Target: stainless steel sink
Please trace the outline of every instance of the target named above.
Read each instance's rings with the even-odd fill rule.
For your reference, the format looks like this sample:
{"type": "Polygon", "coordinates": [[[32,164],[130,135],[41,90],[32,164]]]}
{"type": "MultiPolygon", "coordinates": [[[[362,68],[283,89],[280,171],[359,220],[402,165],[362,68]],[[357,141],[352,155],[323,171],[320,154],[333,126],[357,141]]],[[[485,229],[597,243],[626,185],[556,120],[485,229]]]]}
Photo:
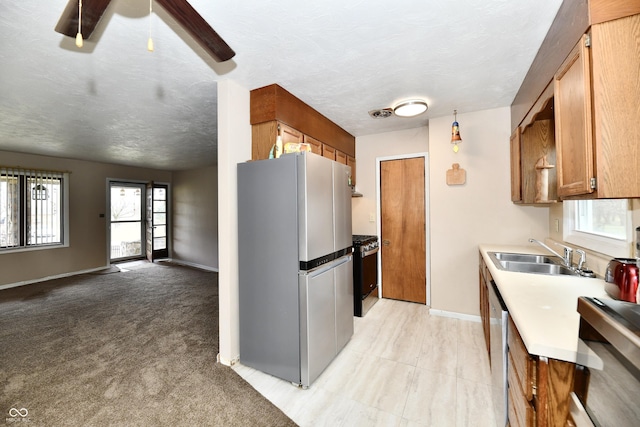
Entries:
{"type": "Polygon", "coordinates": [[[507,261],[500,261],[501,266],[497,267],[505,270],[515,272],[560,275],[568,275],[577,276],[579,274],[573,270],[563,265],[546,263],[519,262],[507,261]]]}
{"type": "Polygon", "coordinates": [[[580,276],[580,273],[564,265],[561,258],[554,256],[550,256],[534,254],[502,253],[504,252],[490,252],[488,253],[494,264],[498,269],[506,271],[526,273],[556,275],[563,275],[580,276]]]}
{"type": "Polygon", "coordinates": [[[541,255],[533,254],[505,253],[499,252],[493,252],[489,254],[491,254],[500,261],[510,261],[519,262],[534,263],[561,264],[562,260],[557,257],[541,255]]]}

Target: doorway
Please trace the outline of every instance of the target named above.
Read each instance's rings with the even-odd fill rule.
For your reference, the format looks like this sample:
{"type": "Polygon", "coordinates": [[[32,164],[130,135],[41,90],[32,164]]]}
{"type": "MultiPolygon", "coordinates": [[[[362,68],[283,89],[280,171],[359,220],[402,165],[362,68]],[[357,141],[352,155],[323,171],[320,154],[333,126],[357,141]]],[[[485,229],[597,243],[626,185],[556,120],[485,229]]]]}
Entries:
{"type": "Polygon", "coordinates": [[[138,183],[109,181],[109,209],[110,215],[109,224],[109,233],[110,263],[142,258],[144,253],[144,242],[142,238],[144,231],[144,204],[145,184],[138,183]]]}
{"type": "Polygon", "coordinates": [[[149,261],[153,262],[153,260],[163,258],[168,258],[168,246],[167,242],[168,234],[168,185],[164,184],[155,184],[152,182],[147,184],[146,193],[147,202],[146,207],[146,256],[149,261]]]}
{"type": "Polygon", "coordinates": [[[167,184],[118,181],[109,181],[109,198],[108,203],[110,215],[108,223],[109,251],[109,263],[143,259],[146,257],[150,261],[156,259],[168,257],[168,199],[169,189],[167,184]]]}
{"type": "Polygon", "coordinates": [[[428,205],[427,188],[427,153],[423,154],[378,159],[377,165],[380,226],[379,233],[381,240],[380,261],[382,297],[430,305],[430,295],[428,283],[427,222],[428,205]]]}

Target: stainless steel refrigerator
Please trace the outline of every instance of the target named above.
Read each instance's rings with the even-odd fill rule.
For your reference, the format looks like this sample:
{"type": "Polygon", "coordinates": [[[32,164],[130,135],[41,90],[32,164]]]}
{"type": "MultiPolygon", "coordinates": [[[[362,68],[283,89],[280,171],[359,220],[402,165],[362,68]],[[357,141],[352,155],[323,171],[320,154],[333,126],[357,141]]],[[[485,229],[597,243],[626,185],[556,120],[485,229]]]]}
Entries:
{"type": "Polygon", "coordinates": [[[315,154],[303,152],[286,154],[277,159],[247,162],[238,165],[238,219],[240,360],[243,364],[306,387],[318,377],[353,335],[353,269],[352,252],[350,167],[315,154]]]}

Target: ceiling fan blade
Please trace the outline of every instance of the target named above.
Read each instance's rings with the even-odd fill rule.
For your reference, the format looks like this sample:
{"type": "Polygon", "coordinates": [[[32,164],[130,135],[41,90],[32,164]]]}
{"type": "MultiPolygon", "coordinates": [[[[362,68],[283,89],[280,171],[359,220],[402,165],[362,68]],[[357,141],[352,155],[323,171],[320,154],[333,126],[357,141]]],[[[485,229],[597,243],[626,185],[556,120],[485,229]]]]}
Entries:
{"type": "Polygon", "coordinates": [[[207,52],[220,62],[226,61],[235,56],[235,52],[230,47],[186,0],[155,0],[156,3],[161,5],[207,52]]]}
{"type": "MultiPolygon", "coordinates": [[[[83,0],[82,5],[82,32],[83,38],[88,39],[93,32],[109,4],[111,0],[83,0]]],[[[56,26],[55,31],[68,36],[75,38],[78,31],[78,0],[69,0],[69,1],[56,26]]]]}

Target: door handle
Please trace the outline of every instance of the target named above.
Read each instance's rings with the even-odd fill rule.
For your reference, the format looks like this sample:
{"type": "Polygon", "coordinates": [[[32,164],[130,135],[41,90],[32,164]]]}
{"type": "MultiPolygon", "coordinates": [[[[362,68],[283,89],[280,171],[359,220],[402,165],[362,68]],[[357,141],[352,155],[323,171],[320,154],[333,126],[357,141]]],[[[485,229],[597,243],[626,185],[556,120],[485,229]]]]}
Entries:
{"type": "Polygon", "coordinates": [[[388,246],[390,245],[390,241],[388,240],[382,240],[382,245],[384,246],[388,246]]]}

